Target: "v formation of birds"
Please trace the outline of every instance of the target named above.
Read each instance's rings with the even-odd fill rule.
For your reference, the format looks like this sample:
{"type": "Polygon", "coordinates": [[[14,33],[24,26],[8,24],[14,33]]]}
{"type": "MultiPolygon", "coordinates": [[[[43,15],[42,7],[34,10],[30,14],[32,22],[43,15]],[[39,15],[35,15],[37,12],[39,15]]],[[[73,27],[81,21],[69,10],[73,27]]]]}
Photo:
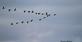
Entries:
{"type": "MultiPolygon", "coordinates": [[[[36,15],[47,15],[42,18],[38,19],[40,21],[50,16],[51,16],[51,14],[47,12],[43,13],[39,12],[36,12],[32,10],[33,11],[28,10],[30,11],[23,10],[23,13],[26,13],[27,12],[32,14],[33,13],[36,15]]],[[[21,23],[21,24],[26,23],[28,24],[29,23],[34,21],[34,19],[32,19],[30,20],[25,22],[25,21],[16,22],[16,23],[11,22],[10,25],[13,25],[21,23]]],[[[17,8],[14,8],[13,11],[17,11],[17,8]]],[[[4,6],[2,8],[3,10],[6,9],[4,6]]],[[[12,9],[8,9],[9,13],[11,10],[12,9]]],[[[56,13],[52,14],[54,16],[57,14],[54,14],[56,13]]]]}

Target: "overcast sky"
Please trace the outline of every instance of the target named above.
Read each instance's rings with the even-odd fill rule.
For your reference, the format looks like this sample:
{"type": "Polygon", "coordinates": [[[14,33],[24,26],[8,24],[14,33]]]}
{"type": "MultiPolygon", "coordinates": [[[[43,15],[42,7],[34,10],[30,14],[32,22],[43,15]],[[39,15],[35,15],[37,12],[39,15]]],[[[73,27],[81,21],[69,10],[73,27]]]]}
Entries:
{"type": "Polygon", "coordinates": [[[0,0],[0,42],[60,42],[61,40],[64,41],[71,40],[69,41],[76,42],[82,42],[82,0],[0,0]],[[36,20],[42,17],[41,16],[31,15],[30,15],[27,13],[23,13],[23,10],[34,10],[36,12],[48,12],[53,15],[51,15],[51,16],[41,21],[36,20]],[[27,23],[22,24],[20,23],[17,25],[15,25],[11,26],[10,23],[12,22],[16,23],[14,22],[19,22],[23,20],[26,21],[31,19],[31,18],[35,19],[32,23],[26,24],[27,23]],[[15,8],[17,8],[17,11],[15,12],[12,10],[15,8]],[[3,5],[4,7],[5,5],[6,9],[2,10],[3,5]],[[8,9],[11,9],[11,12],[8,12],[8,9]],[[54,13],[56,13],[56,16],[53,16],[54,13]]]}

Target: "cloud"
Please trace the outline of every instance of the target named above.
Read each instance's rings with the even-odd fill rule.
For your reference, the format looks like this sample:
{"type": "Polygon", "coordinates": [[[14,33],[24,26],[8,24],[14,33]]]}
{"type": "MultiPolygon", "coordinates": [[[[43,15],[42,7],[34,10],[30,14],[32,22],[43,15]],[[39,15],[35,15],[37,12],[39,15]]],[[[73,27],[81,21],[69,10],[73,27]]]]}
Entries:
{"type": "MultiPolygon", "coordinates": [[[[81,9],[82,11],[81,6],[82,8],[81,4],[81,0],[20,0],[20,1],[18,0],[12,1],[8,0],[9,4],[8,3],[8,8],[7,8],[4,10],[0,10],[0,42],[60,42],[62,40],[72,40],[74,42],[81,42],[82,40],[82,35],[81,37],[82,33],[82,28],[81,30],[82,26],[82,22],[81,24],[82,19],[80,18],[82,18],[82,14],[81,9]],[[25,21],[29,19],[30,21],[29,17],[28,19],[26,18],[27,16],[30,17],[30,15],[26,13],[24,15],[23,11],[24,9],[29,10],[35,10],[37,13],[37,11],[39,12],[43,12],[48,11],[48,12],[53,14],[54,13],[58,14],[54,17],[55,16],[52,16],[50,17],[44,20],[43,20],[40,22],[37,20],[39,16],[35,17],[35,15],[31,15],[31,18],[37,19],[33,22],[28,24],[24,23],[26,24],[21,24],[21,23],[17,25],[11,26],[10,23],[13,22],[14,22],[14,23],[18,21],[19,23],[22,19],[23,20],[25,21]],[[11,8],[12,10],[10,13],[6,10],[9,8],[11,8]],[[17,10],[16,12],[13,12],[13,7],[14,9],[16,6],[17,10]],[[32,5],[33,7],[32,7],[28,5],[32,5]],[[14,2],[16,1],[16,3],[14,2]],[[33,6],[34,4],[35,6],[33,6]],[[23,6],[24,5],[26,6],[23,6]]],[[[1,3],[3,1],[1,0],[0,0],[1,3]]],[[[3,5],[0,4],[2,7],[3,5]]],[[[6,0],[2,0],[4,1],[6,0]]]]}
{"type": "Polygon", "coordinates": [[[18,40],[18,36],[19,37],[16,31],[13,31],[11,28],[4,25],[0,25],[0,41],[9,41],[13,40],[11,41],[18,40]]]}
{"type": "Polygon", "coordinates": [[[0,0],[1,4],[0,5],[13,6],[13,7],[16,6],[22,6],[20,5],[27,6],[37,6],[41,5],[50,6],[80,6],[82,3],[82,1],[80,0],[0,0]]]}

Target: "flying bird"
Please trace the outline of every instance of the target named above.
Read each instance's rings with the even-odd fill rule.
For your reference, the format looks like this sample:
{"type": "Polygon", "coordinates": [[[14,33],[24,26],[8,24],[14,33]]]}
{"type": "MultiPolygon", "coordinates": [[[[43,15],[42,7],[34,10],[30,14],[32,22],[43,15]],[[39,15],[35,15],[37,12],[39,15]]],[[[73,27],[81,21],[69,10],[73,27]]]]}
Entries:
{"type": "Polygon", "coordinates": [[[47,15],[48,15],[47,11],[46,14],[47,15]]]}
{"type": "Polygon", "coordinates": [[[51,15],[49,14],[48,14],[47,17],[51,15]]]}
{"type": "Polygon", "coordinates": [[[43,17],[44,20],[46,17],[43,17]]]}
{"type": "Polygon", "coordinates": [[[37,15],[39,13],[34,13],[37,15]]]}
{"type": "Polygon", "coordinates": [[[34,11],[31,12],[34,13],[34,11]]]}
{"type": "Polygon", "coordinates": [[[24,22],[25,21],[21,21],[22,25],[24,22]]]}
{"type": "Polygon", "coordinates": [[[40,22],[42,19],[39,19],[40,22]]]}
{"type": "Polygon", "coordinates": [[[40,13],[37,14],[40,15],[40,13]]]}
{"type": "Polygon", "coordinates": [[[14,25],[12,22],[10,25],[14,25]]]}
{"type": "Polygon", "coordinates": [[[24,14],[26,12],[24,9],[24,14]]]}
{"type": "Polygon", "coordinates": [[[15,23],[18,24],[18,22],[15,23]]]}
{"type": "Polygon", "coordinates": [[[30,13],[30,11],[27,12],[30,13]]]}
{"type": "Polygon", "coordinates": [[[27,25],[29,22],[30,21],[27,21],[27,25]]]}
{"type": "Polygon", "coordinates": [[[13,10],[16,11],[16,8],[13,10]]]}
{"type": "Polygon", "coordinates": [[[41,14],[44,15],[44,13],[41,14]]]}
{"type": "Polygon", "coordinates": [[[31,19],[31,23],[33,20],[34,19],[31,19]]]}
{"type": "Polygon", "coordinates": [[[56,15],[55,13],[54,16],[56,15]]]}
{"type": "Polygon", "coordinates": [[[9,13],[11,10],[12,9],[8,9],[9,13]]]}
{"type": "Polygon", "coordinates": [[[3,9],[5,9],[4,5],[2,8],[3,9]]]}

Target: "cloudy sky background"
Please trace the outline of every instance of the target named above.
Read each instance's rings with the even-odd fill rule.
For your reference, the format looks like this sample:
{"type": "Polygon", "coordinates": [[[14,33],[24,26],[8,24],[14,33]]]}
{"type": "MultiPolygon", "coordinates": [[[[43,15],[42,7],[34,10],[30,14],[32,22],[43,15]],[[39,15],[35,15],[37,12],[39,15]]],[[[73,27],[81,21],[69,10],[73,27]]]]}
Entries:
{"type": "Polygon", "coordinates": [[[0,0],[0,42],[60,42],[62,40],[64,41],[69,40],[75,42],[82,42],[82,0],[0,0]],[[34,10],[36,12],[44,12],[46,11],[50,13],[51,14],[55,13],[58,14],[54,17],[53,15],[39,22],[37,19],[42,17],[41,16],[37,16],[33,14],[31,15],[26,14],[28,13],[23,13],[23,10],[34,10]],[[25,24],[18,23],[20,24],[11,26],[10,23],[13,22],[14,22],[14,23],[18,21],[19,22],[23,20],[26,21],[31,19],[32,18],[36,19],[34,21],[34,22],[28,24],[24,23],[25,24]],[[4,6],[7,8],[4,10],[2,10],[2,6],[4,6]],[[17,11],[15,12],[12,10],[15,8],[17,8],[17,11]],[[10,8],[12,9],[11,12],[8,12],[9,7],[10,8]]]}

